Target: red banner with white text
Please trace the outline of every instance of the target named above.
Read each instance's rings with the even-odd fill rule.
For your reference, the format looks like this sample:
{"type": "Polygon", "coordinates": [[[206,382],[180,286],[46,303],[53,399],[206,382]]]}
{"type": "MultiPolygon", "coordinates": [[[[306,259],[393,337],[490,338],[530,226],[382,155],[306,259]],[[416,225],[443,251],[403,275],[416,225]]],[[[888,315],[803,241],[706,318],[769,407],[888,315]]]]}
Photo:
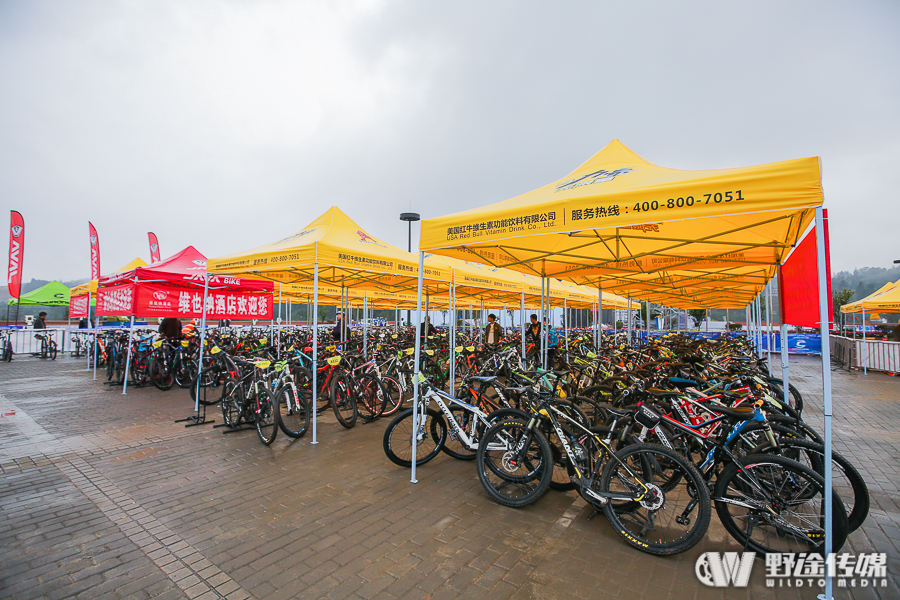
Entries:
{"type": "Polygon", "coordinates": [[[71,318],[86,317],[87,315],[88,299],[88,294],[70,297],[69,311],[68,316],[71,318]]]}
{"type": "Polygon", "coordinates": [[[10,295],[14,298],[19,299],[21,290],[22,270],[24,251],[24,241],[25,235],[24,220],[21,214],[16,211],[11,211],[11,215],[8,270],[8,288],[10,295]]]}
{"type": "Polygon", "coordinates": [[[99,238],[95,228],[89,221],[90,260],[91,270],[91,280],[96,282],[100,277],[100,261],[99,238]]]}
{"type": "Polygon", "coordinates": [[[151,259],[151,264],[154,263],[160,262],[161,259],[158,241],[156,234],[152,232],[148,232],[149,243],[151,259]]]}
{"type": "MultiPolygon", "coordinates": [[[[200,318],[203,312],[203,290],[176,289],[163,285],[139,283],[99,288],[96,312],[98,316],[124,316],[200,318]]],[[[273,294],[210,290],[206,299],[207,319],[252,319],[271,320],[273,316],[273,294]]]]}

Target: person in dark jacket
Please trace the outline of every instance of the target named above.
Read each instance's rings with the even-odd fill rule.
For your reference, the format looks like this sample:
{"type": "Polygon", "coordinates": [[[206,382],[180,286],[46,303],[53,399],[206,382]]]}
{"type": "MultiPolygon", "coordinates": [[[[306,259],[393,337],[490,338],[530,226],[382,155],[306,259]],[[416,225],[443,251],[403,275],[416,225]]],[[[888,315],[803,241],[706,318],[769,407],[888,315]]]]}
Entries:
{"type": "MultiPolygon", "coordinates": [[[[336,342],[340,342],[342,338],[342,331],[345,335],[346,333],[346,326],[341,313],[337,313],[336,318],[335,326],[332,330],[332,339],[336,342]]],[[[343,336],[346,338],[346,335],[343,336]]]]}
{"type": "Polygon", "coordinates": [[[432,325],[430,321],[430,317],[425,316],[424,324],[423,322],[424,327],[420,327],[420,343],[425,343],[426,341],[425,336],[434,336],[436,332],[436,328],[432,325]]]}
{"type": "Polygon", "coordinates": [[[503,334],[503,330],[499,323],[496,322],[496,315],[492,313],[488,315],[488,323],[485,328],[485,332],[484,343],[489,346],[495,346],[499,344],[503,334]]]}
{"type": "Polygon", "coordinates": [[[162,337],[173,339],[180,339],[182,336],[182,325],[180,320],[176,318],[164,318],[159,326],[159,332],[162,337]]]}
{"type": "Polygon", "coordinates": [[[47,315],[46,311],[41,311],[38,316],[38,318],[34,320],[33,325],[33,329],[46,329],[46,324],[45,319],[47,315]]]}

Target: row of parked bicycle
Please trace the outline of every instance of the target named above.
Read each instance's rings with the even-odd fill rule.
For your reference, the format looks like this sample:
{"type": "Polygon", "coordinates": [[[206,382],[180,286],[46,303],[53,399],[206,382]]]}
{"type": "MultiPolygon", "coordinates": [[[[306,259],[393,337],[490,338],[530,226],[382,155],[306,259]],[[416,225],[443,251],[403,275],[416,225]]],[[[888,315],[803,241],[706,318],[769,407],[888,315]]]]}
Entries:
{"type": "MultiPolygon", "coordinates": [[[[803,418],[803,397],[792,384],[786,392],[743,336],[705,340],[676,335],[630,346],[612,338],[595,343],[590,332],[575,331],[557,347],[550,370],[539,368],[539,354],[531,343],[523,361],[518,330],[508,330],[500,345],[488,348],[458,332],[458,344],[450,352],[446,330],[427,338],[418,376],[413,378],[414,331],[372,329],[363,349],[362,332],[356,331],[338,348],[326,330],[318,334],[318,364],[312,365],[310,331],[294,327],[273,338],[269,329],[210,331],[198,383],[196,366],[200,339],[156,340],[148,331],[133,341],[130,377],[167,389],[175,384],[201,390],[200,403],[220,405],[226,425],[255,427],[262,443],[272,444],[279,430],[291,437],[302,437],[311,425],[313,367],[317,373],[315,411],[332,410],[343,427],[391,415],[382,440],[386,456],[397,465],[422,467],[442,452],[459,460],[474,460],[480,481],[493,500],[514,508],[535,503],[548,489],[575,490],[631,545],[650,554],[666,555],[686,551],[704,538],[714,509],[727,532],[744,547],[761,552],[822,552],[824,532],[824,471],[826,463],[822,437],[803,418]],[[410,407],[414,381],[421,391],[418,409],[410,407]],[[449,387],[451,359],[455,374],[452,394],[449,387]]],[[[834,479],[833,548],[838,551],[849,533],[861,525],[868,513],[869,497],[865,482],[849,460],[833,452],[834,479]]],[[[121,364],[129,336],[113,332],[98,342],[111,380],[125,377],[121,364]]]]}

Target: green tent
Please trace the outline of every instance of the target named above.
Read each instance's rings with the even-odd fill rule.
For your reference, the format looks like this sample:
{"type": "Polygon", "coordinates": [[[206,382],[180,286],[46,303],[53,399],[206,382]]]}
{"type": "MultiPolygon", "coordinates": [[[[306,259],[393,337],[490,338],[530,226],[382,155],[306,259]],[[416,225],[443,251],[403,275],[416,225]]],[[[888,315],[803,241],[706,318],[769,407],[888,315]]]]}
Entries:
{"type": "Polygon", "coordinates": [[[70,289],[58,281],[53,281],[39,288],[21,296],[18,301],[13,298],[8,301],[9,306],[17,304],[24,305],[57,306],[68,306],[70,299],[70,289]]]}

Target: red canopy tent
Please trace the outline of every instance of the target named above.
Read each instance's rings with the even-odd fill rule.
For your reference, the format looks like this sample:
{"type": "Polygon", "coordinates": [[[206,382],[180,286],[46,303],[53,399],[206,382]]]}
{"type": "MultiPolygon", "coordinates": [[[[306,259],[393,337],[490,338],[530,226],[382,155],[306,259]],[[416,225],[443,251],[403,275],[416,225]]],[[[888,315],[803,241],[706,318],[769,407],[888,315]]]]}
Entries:
{"type": "MultiPolygon", "coordinates": [[[[162,261],[100,278],[98,283],[96,315],[101,316],[146,316],[192,318],[203,316],[204,278],[206,271],[206,257],[190,245],[180,252],[162,261]]],[[[270,281],[215,275],[209,277],[209,290],[206,299],[206,318],[243,318],[269,320],[273,315],[273,296],[274,284],[270,281]]]]}

